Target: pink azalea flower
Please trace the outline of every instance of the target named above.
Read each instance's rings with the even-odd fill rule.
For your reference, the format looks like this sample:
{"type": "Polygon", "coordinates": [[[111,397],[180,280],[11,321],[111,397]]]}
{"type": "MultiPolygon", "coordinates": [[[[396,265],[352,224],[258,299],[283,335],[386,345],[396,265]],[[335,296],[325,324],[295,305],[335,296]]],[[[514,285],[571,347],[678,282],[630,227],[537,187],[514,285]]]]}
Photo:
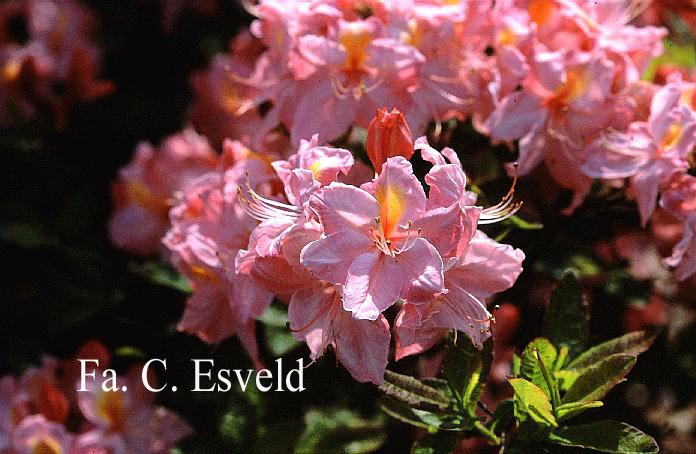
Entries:
{"type": "Polygon", "coordinates": [[[272,165],[283,184],[288,204],[262,197],[249,187],[245,189],[239,188],[240,203],[243,208],[252,218],[262,222],[252,232],[248,247],[239,251],[236,260],[236,273],[252,276],[260,284],[276,293],[289,295],[311,277],[299,262],[299,252],[309,242],[318,239],[322,232],[322,228],[313,218],[315,217],[309,206],[310,196],[321,187],[334,181],[341,175],[347,176],[354,162],[352,155],[348,150],[318,145],[318,136],[314,135],[310,141],[302,140],[297,151],[286,160],[274,161],[272,165]]]}
{"type": "Polygon", "coordinates": [[[696,177],[686,174],[680,174],[672,179],[667,189],[661,193],[659,205],[679,220],[685,220],[691,215],[696,213],[696,177]]]}
{"type": "Polygon", "coordinates": [[[675,275],[678,280],[682,281],[687,279],[696,272],[696,177],[687,174],[683,174],[673,180],[669,188],[661,194],[660,205],[678,219],[684,222],[682,239],[675,245],[671,256],[663,261],[666,266],[676,267],[675,275]]]}
{"type": "Polygon", "coordinates": [[[665,265],[675,267],[675,275],[678,280],[683,281],[696,273],[696,216],[691,215],[684,223],[684,231],[682,239],[675,246],[670,257],[664,260],[665,265]]]}
{"type": "Polygon", "coordinates": [[[25,418],[18,424],[13,433],[13,453],[18,454],[57,454],[70,453],[73,439],[73,436],[68,433],[63,425],[46,420],[42,415],[33,415],[25,418]]]}
{"type": "Polygon", "coordinates": [[[485,301],[495,294],[511,288],[522,271],[523,252],[508,245],[500,244],[489,238],[482,231],[477,231],[462,258],[449,260],[444,273],[445,287],[449,290],[424,305],[415,305],[407,302],[402,307],[395,324],[395,333],[397,340],[396,355],[397,359],[427,350],[442,338],[444,333],[452,329],[466,333],[476,347],[481,349],[484,341],[490,337],[490,325],[493,318],[486,308],[485,301]]]}
{"type": "Polygon", "coordinates": [[[325,233],[324,237],[305,246],[301,254],[301,262],[315,277],[343,287],[343,306],[357,318],[376,320],[380,313],[395,303],[398,298],[426,299],[444,291],[442,272],[442,259],[433,245],[421,237],[414,226],[425,214],[426,199],[422,187],[412,172],[411,164],[402,157],[388,158],[378,179],[359,188],[334,182],[311,197],[310,206],[317,212],[325,233]]]}
{"type": "Polygon", "coordinates": [[[315,359],[322,355],[328,346],[332,346],[338,359],[357,381],[381,384],[388,360],[390,336],[389,325],[385,317],[381,314],[374,320],[356,319],[343,308],[340,295],[334,286],[316,280],[313,284],[295,292],[290,301],[288,316],[291,330],[295,337],[306,342],[311,352],[311,358],[315,359]]]}
{"type": "MultiPolygon", "coordinates": [[[[254,184],[268,188],[272,178],[267,158],[250,153],[227,169],[205,174],[198,178],[185,192],[181,201],[171,212],[172,227],[165,237],[164,244],[172,253],[171,260],[191,282],[195,294],[187,301],[186,309],[179,325],[179,329],[196,335],[206,342],[216,343],[236,333],[258,366],[256,339],[254,335],[254,319],[261,314],[272,298],[271,293],[255,283],[247,276],[237,275],[234,270],[234,261],[238,251],[247,245],[249,236],[255,225],[255,221],[247,216],[237,197],[237,188],[251,177],[254,184]]],[[[227,150],[231,154],[236,147],[228,143],[227,150]]]]}
{"type": "Polygon", "coordinates": [[[110,238],[116,246],[141,255],[151,255],[159,249],[161,240],[168,227],[168,213],[175,200],[178,191],[184,191],[195,178],[215,168],[217,161],[216,155],[206,139],[191,130],[186,130],[181,133],[168,137],[158,149],[147,143],[139,143],[132,162],[120,170],[119,178],[113,187],[115,209],[110,220],[110,238]]]}
{"type": "Polygon", "coordinates": [[[600,178],[631,178],[631,183],[636,193],[642,224],[645,225],[654,210],[659,189],[666,184],[673,175],[688,169],[687,157],[696,143],[696,116],[692,110],[681,103],[682,91],[679,82],[667,84],[657,92],[652,101],[650,116],[646,122],[633,122],[626,133],[614,133],[603,136],[591,150],[589,157],[581,169],[588,175],[600,178]]]}
{"type": "Polygon", "coordinates": [[[95,428],[79,436],[75,442],[77,452],[84,453],[101,449],[116,453],[151,454],[166,454],[181,439],[191,434],[191,429],[187,423],[173,413],[161,407],[154,406],[152,402],[153,394],[144,388],[140,368],[133,368],[127,377],[117,377],[121,387],[125,386],[127,391],[103,391],[102,386],[104,379],[97,374],[97,380],[87,381],[87,391],[78,392],[78,404],[83,415],[95,428]]]}

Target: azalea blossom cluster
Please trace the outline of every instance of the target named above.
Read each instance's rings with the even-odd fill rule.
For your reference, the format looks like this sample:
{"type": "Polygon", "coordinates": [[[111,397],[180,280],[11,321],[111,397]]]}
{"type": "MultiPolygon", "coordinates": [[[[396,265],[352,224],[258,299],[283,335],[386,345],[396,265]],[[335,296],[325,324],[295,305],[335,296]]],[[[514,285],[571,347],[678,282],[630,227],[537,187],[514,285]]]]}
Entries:
{"type": "Polygon", "coordinates": [[[43,118],[50,120],[59,128],[63,126],[70,108],[76,103],[89,101],[109,93],[112,89],[112,83],[98,80],[99,50],[91,41],[90,37],[94,19],[86,8],[75,0],[9,0],[0,5],[0,126],[10,126],[18,122],[43,118]]]}
{"type": "Polygon", "coordinates": [[[289,328],[296,338],[306,341],[314,360],[332,345],[338,358],[356,380],[380,383],[389,357],[391,331],[386,312],[395,305],[393,316],[396,360],[429,349],[452,329],[465,332],[478,347],[489,337],[492,317],[485,305],[490,296],[511,287],[522,270],[523,252],[496,242],[477,229],[478,225],[502,220],[519,209],[510,192],[500,204],[486,209],[475,205],[476,195],[466,190],[466,177],[456,154],[452,149],[434,150],[423,137],[414,143],[402,113],[380,111],[368,130],[367,151],[378,174],[354,160],[350,150],[320,145],[317,135],[301,142],[296,151],[285,159],[271,160],[267,154],[254,153],[238,142],[226,141],[219,168],[198,177],[184,192],[170,213],[172,226],[164,238],[172,262],[190,280],[193,291],[178,328],[213,343],[236,334],[258,364],[254,322],[275,298],[288,303],[289,328]],[[416,148],[432,166],[425,179],[430,190],[427,197],[408,160],[416,148]]]}
{"type": "Polygon", "coordinates": [[[141,368],[135,367],[124,377],[118,377],[127,387],[127,392],[115,391],[104,391],[101,385],[104,380],[100,371],[96,371],[97,380],[88,382],[86,391],[78,392],[80,368],[77,358],[98,358],[102,367],[109,367],[110,353],[100,342],[90,341],[83,345],[74,358],[63,362],[47,356],[40,367],[31,367],[18,379],[12,376],[0,377],[0,454],[87,454],[100,453],[123,454],[167,454],[177,442],[191,433],[191,428],[175,414],[164,408],[152,404],[153,394],[146,390],[141,379],[141,368]]]}
{"type": "MultiPolygon", "coordinates": [[[[523,176],[542,165],[560,186],[574,192],[574,198],[565,213],[573,212],[589,192],[594,179],[629,179],[645,225],[656,205],[659,192],[670,186],[670,177],[687,173],[694,144],[694,104],[693,83],[675,74],[668,76],[664,87],[639,80],[652,57],[660,55],[666,28],[629,24],[640,11],[638,2],[541,0],[481,2],[391,1],[319,1],[285,2],[267,0],[248,8],[258,19],[234,41],[230,53],[216,57],[208,72],[195,76],[197,96],[190,114],[195,125],[216,136],[243,130],[246,142],[262,141],[267,132],[282,124],[295,144],[317,132],[321,141],[337,139],[355,126],[367,127],[376,108],[391,104],[403,112],[415,136],[421,135],[433,119],[437,126],[450,118],[471,118],[478,131],[518,152],[515,167],[508,170],[523,176]],[[222,120],[220,126],[201,119],[213,116],[222,120]]],[[[665,263],[681,263],[675,255],[665,263]]]]}

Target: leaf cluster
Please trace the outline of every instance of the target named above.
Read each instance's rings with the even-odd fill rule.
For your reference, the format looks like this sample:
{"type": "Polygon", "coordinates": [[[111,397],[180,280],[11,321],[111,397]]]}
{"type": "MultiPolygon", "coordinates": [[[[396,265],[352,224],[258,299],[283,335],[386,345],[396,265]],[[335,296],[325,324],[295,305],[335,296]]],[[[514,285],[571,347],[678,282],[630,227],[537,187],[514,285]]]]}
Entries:
{"type": "Polygon", "coordinates": [[[480,402],[492,360],[492,340],[487,341],[480,352],[469,342],[448,345],[443,362],[441,379],[420,380],[388,371],[381,389],[385,394],[381,407],[387,414],[404,422],[428,430],[428,436],[414,444],[412,453],[450,453],[459,437],[477,435],[484,437],[490,444],[500,446],[502,452],[562,452],[570,448],[617,454],[642,453],[656,453],[659,449],[653,438],[626,423],[608,420],[582,424],[572,424],[571,420],[588,411],[603,406],[602,400],[615,386],[624,381],[636,362],[638,355],[648,349],[655,336],[643,331],[631,333],[588,348],[589,324],[588,307],[578,280],[570,273],[563,277],[552,293],[541,336],[531,341],[513,360],[513,374],[508,380],[513,390],[513,398],[500,402],[493,414],[480,402]]]}

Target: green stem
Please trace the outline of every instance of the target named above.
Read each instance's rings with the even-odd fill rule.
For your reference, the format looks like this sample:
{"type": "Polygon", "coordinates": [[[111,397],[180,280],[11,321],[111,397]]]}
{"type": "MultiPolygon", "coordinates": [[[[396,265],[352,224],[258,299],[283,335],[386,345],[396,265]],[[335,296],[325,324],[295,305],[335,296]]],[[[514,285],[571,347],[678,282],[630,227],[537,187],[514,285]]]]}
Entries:
{"type": "Polygon", "coordinates": [[[474,421],[474,426],[482,436],[488,440],[491,444],[496,445],[500,445],[502,440],[489,429],[480,421],[474,421]]]}

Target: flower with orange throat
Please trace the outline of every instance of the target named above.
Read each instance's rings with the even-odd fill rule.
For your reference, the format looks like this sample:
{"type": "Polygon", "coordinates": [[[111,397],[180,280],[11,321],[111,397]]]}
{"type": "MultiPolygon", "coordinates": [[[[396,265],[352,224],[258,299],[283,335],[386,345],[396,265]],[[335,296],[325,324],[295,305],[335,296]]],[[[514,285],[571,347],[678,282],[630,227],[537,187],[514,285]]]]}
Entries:
{"type": "Polygon", "coordinates": [[[368,156],[378,175],[381,171],[382,165],[389,157],[402,156],[409,160],[414,153],[412,134],[403,114],[395,108],[389,113],[385,107],[377,110],[376,116],[371,122],[367,131],[366,147],[368,156]]]}

